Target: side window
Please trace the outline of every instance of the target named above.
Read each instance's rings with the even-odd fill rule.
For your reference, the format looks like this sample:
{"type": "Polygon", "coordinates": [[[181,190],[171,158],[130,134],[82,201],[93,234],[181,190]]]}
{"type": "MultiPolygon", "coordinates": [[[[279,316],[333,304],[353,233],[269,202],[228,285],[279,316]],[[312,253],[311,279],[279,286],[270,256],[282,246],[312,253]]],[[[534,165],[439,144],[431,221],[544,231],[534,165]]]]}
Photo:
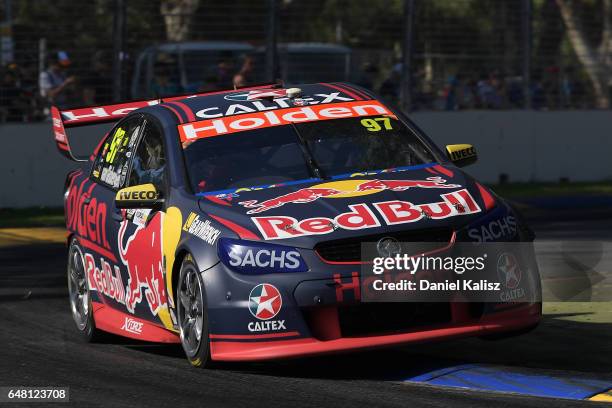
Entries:
{"type": "Polygon", "coordinates": [[[130,175],[129,186],[150,183],[154,184],[157,188],[162,188],[164,184],[164,179],[166,159],[161,131],[153,122],[146,121],[143,135],[137,147],[133,162],[133,166],[130,175]]]}
{"type": "Polygon", "coordinates": [[[140,133],[143,121],[141,117],[134,117],[126,120],[118,125],[109,135],[102,146],[95,161],[91,176],[114,189],[124,187],[129,166],[131,153],[140,133]]]}

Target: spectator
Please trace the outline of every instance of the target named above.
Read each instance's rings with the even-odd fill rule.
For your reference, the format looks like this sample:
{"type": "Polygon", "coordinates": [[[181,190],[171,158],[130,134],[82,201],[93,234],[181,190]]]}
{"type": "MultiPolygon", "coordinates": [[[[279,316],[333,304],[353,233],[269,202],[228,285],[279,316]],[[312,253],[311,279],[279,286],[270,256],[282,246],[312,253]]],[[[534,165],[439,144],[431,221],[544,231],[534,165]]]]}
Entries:
{"type": "Polygon", "coordinates": [[[457,77],[451,74],[448,79],[447,84],[444,89],[443,93],[445,100],[445,110],[456,110],[458,107],[457,92],[459,84],[459,81],[457,77]]]}
{"type": "Polygon", "coordinates": [[[231,58],[227,57],[218,63],[214,75],[216,78],[215,89],[231,89],[233,85],[234,75],[234,64],[231,58]]]}
{"type": "Polygon", "coordinates": [[[544,76],[542,81],[542,85],[544,92],[546,100],[546,106],[550,109],[556,109],[561,106],[560,91],[560,87],[561,83],[560,78],[560,71],[559,67],[554,65],[545,68],[544,72],[544,76]]]}
{"type": "Polygon", "coordinates": [[[71,76],[67,77],[66,73],[66,69],[71,62],[66,51],[59,51],[49,57],[48,68],[39,75],[39,88],[41,96],[45,99],[47,105],[55,105],[60,107],[66,107],[68,100],[67,95],[70,85],[75,82],[75,77],[71,76]]]}
{"type": "Polygon", "coordinates": [[[524,84],[523,77],[517,76],[515,77],[507,78],[506,82],[507,94],[508,102],[511,108],[523,108],[525,99],[523,93],[523,82],[524,84]]]}
{"type": "Polygon", "coordinates": [[[382,98],[386,99],[392,103],[399,103],[399,93],[401,82],[401,77],[402,65],[403,64],[399,63],[394,65],[390,73],[388,78],[384,80],[380,87],[379,92],[382,98]]]}
{"type": "Polygon", "coordinates": [[[532,77],[532,80],[530,86],[531,107],[536,110],[546,108],[545,104],[546,100],[544,89],[542,83],[542,75],[540,72],[536,72],[532,77]]]}
{"type": "Polygon", "coordinates": [[[163,62],[161,63],[157,63],[154,70],[154,77],[149,88],[151,95],[155,97],[160,97],[177,95],[181,93],[181,89],[177,83],[171,78],[171,74],[174,68],[174,64],[171,62],[163,62]]]}
{"type": "Polygon", "coordinates": [[[209,92],[213,91],[218,90],[216,83],[216,77],[212,75],[209,75],[204,78],[204,80],[202,84],[198,90],[200,92],[209,92]]]}
{"type": "Polygon", "coordinates": [[[460,81],[460,89],[461,91],[459,97],[459,109],[474,109],[478,105],[477,88],[476,80],[472,77],[468,77],[460,81]]]}
{"type": "Polygon", "coordinates": [[[356,81],[356,84],[364,88],[371,90],[375,89],[375,83],[379,73],[379,69],[378,66],[367,61],[362,67],[360,74],[356,81]]]}
{"type": "Polygon", "coordinates": [[[478,95],[482,105],[482,108],[489,109],[497,109],[501,108],[502,100],[501,93],[503,85],[499,80],[497,72],[493,70],[489,75],[483,74],[480,80],[477,84],[478,91],[478,95]]]}
{"type": "Polygon", "coordinates": [[[104,105],[112,102],[112,79],[111,68],[109,62],[111,58],[105,51],[97,51],[92,58],[92,69],[84,76],[83,85],[83,94],[84,104],[89,105],[104,105]]]}
{"type": "Polygon", "coordinates": [[[253,82],[252,73],[253,75],[253,69],[254,63],[252,57],[247,56],[244,60],[242,67],[238,73],[233,77],[233,86],[237,88],[239,87],[243,87],[253,82]]]}
{"type": "Polygon", "coordinates": [[[584,102],[584,98],[586,91],[583,83],[577,75],[576,72],[575,67],[569,65],[565,70],[561,82],[561,89],[563,101],[563,108],[586,108],[586,104],[584,102]]]}
{"type": "Polygon", "coordinates": [[[23,100],[23,93],[21,89],[19,77],[16,64],[8,64],[3,70],[0,85],[0,122],[13,121],[18,121],[23,120],[24,111],[23,100]]]}

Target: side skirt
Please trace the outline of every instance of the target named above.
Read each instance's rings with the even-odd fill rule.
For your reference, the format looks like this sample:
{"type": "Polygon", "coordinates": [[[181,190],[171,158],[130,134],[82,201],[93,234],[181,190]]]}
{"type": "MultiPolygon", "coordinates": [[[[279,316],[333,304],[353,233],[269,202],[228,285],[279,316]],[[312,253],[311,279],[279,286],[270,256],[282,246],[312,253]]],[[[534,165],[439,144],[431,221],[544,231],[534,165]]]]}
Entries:
{"type": "Polygon", "coordinates": [[[94,313],[94,317],[96,328],[116,335],[144,341],[164,343],[180,343],[180,338],[177,334],[155,325],[147,321],[137,318],[132,315],[118,311],[98,302],[92,302],[94,313]]]}

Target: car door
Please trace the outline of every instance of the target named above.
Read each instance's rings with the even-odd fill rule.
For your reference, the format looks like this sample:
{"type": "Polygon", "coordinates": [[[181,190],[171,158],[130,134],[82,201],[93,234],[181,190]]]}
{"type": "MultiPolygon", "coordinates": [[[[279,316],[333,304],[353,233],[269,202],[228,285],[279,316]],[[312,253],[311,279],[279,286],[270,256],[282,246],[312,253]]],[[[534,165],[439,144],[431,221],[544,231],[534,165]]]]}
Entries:
{"type": "Polygon", "coordinates": [[[127,184],[129,173],[130,159],[143,128],[144,121],[142,115],[135,115],[127,118],[119,122],[110,132],[100,147],[93,164],[90,176],[91,186],[87,188],[85,202],[87,207],[84,211],[87,225],[85,231],[94,228],[102,233],[97,234],[100,238],[94,243],[82,240],[83,246],[97,256],[86,256],[86,267],[90,288],[96,290],[99,298],[105,305],[124,312],[126,308],[126,280],[127,276],[120,255],[120,242],[117,238],[124,215],[115,205],[116,192],[127,184]]]}
{"type": "MultiPolygon", "coordinates": [[[[125,305],[127,310],[142,319],[159,323],[167,327],[173,327],[168,310],[168,296],[164,279],[163,230],[165,212],[164,208],[154,209],[137,208],[127,210],[120,222],[118,236],[118,255],[126,274],[126,286],[125,305]]],[[[153,184],[162,197],[167,197],[167,181],[166,152],[161,127],[152,119],[144,119],[142,132],[133,151],[126,186],[130,187],[146,184],[153,184]]]]}

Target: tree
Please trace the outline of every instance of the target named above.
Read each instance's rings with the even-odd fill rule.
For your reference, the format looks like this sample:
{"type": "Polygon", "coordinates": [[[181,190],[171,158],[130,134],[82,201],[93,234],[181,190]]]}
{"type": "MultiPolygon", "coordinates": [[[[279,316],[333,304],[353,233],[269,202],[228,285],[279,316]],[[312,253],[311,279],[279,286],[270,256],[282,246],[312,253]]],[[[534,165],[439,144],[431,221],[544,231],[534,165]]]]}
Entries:
{"type": "Polygon", "coordinates": [[[189,33],[191,18],[193,14],[196,10],[199,4],[199,0],[163,0],[160,5],[160,10],[165,22],[167,39],[171,41],[186,41],[189,37],[189,33]]]}
{"type": "Polygon", "coordinates": [[[574,6],[573,2],[565,0],[556,0],[561,15],[567,31],[567,35],[577,57],[584,68],[592,84],[596,99],[596,106],[600,108],[608,108],[610,104],[608,90],[608,75],[612,66],[612,61],[609,55],[612,37],[612,25],[610,21],[611,0],[601,0],[598,5],[600,8],[599,12],[603,20],[601,26],[600,36],[594,42],[591,33],[587,32],[586,25],[580,21],[580,15],[577,11],[578,7],[574,6]]]}

